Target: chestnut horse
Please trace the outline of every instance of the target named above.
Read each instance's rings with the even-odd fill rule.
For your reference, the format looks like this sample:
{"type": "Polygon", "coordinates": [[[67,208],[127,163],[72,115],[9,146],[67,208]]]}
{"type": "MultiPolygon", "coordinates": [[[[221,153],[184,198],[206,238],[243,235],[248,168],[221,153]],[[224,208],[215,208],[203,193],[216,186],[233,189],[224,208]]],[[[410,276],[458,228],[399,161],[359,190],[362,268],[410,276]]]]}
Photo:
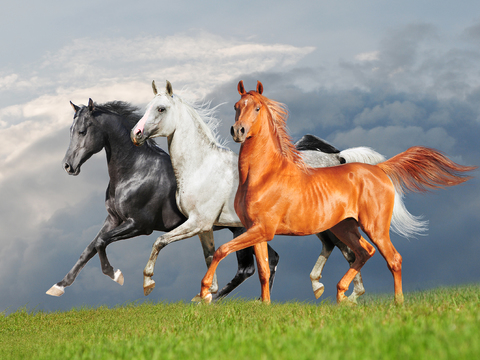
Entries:
{"type": "Polygon", "coordinates": [[[235,211],[248,231],[218,248],[202,282],[200,298],[208,303],[211,298],[209,291],[215,270],[221,260],[229,254],[249,246],[254,246],[259,265],[259,273],[262,289],[262,301],[270,302],[268,283],[269,273],[266,245],[276,235],[310,235],[330,229],[343,243],[352,249],[356,256],[356,260],[337,285],[337,303],[347,299],[344,294],[355,276],[376,250],[359,232],[359,226],[377,248],[385,259],[394,279],[395,301],[403,304],[402,279],[401,274],[402,258],[391,243],[389,232],[392,219],[395,195],[406,190],[420,192],[460,184],[471,178],[462,173],[473,170],[477,167],[458,165],[436,150],[422,147],[413,147],[384,162],[374,165],[359,163],[349,163],[334,167],[312,168],[305,164],[300,154],[294,147],[286,130],[286,121],[288,114],[284,105],[262,96],[263,85],[258,81],[256,91],[246,92],[241,80],[237,87],[242,98],[235,104],[236,116],[231,131],[234,141],[242,143],[239,156],[239,184],[235,199],[235,211]]]}

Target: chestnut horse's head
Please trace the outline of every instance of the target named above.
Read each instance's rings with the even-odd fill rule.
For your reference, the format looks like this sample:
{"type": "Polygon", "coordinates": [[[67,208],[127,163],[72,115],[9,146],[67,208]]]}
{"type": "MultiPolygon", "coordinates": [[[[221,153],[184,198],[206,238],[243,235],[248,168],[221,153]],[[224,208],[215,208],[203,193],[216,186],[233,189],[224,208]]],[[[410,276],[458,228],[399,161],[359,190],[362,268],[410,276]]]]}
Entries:
{"type": "Polygon", "coordinates": [[[250,137],[249,132],[257,119],[264,106],[260,96],[263,91],[263,86],[261,82],[257,80],[257,87],[256,91],[246,92],[242,81],[239,81],[237,89],[242,98],[235,104],[234,108],[236,112],[235,123],[231,128],[231,134],[235,142],[241,143],[245,141],[246,138],[250,137]]]}

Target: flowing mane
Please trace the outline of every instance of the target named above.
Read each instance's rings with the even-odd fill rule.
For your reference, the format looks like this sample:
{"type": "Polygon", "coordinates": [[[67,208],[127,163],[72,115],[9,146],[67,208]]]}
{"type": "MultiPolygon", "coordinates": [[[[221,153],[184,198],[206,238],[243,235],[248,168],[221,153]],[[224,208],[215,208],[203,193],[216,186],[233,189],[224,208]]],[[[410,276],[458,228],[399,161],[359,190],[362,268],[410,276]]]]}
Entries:
{"type": "Polygon", "coordinates": [[[129,129],[130,131],[142,116],[141,110],[137,107],[132,105],[129,103],[122,101],[111,101],[103,104],[98,104],[94,102],[95,110],[104,113],[109,113],[118,115],[122,117],[126,120],[129,125],[129,129]]]}
{"type": "Polygon", "coordinates": [[[288,129],[286,124],[289,114],[287,106],[284,104],[270,99],[256,92],[252,91],[248,93],[260,99],[268,108],[271,116],[267,118],[271,123],[273,127],[275,135],[277,136],[281,154],[286,158],[291,161],[305,171],[306,171],[310,168],[304,161],[300,153],[296,148],[288,132],[288,129]]]}
{"type": "Polygon", "coordinates": [[[193,119],[196,120],[200,127],[207,136],[211,142],[211,144],[222,150],[227,150],[227,139],[221,139],[218,133],[218,129],[220,125],[220,120],[216,116],[217,109],[224,104],[220,104],[214,107],[211,106],[211,101],[189,101],[175,94],[174,98],[184,105],[193,119]]]}

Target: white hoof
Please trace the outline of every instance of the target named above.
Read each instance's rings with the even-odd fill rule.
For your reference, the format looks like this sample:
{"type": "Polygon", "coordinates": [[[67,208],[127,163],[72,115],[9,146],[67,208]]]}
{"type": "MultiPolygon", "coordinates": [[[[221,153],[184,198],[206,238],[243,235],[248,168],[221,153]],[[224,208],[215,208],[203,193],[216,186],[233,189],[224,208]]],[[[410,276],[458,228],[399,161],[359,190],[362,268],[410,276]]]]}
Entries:
{"type": "Polygon", "coordinates": [[[64,288],[63,286],[59,286],[55,284],[45,293],[52,296],[56,296],[58,297],[64,294],[64,288]]]}
{"type": "Polygon", "coordinates": [[[212,294],[210,293],[204,298],[203,298],[198,294],[190,301],[200,303],[205,303],[210,304],[212,301],[212,294]]]}
{"type": "Polygon", "coordinates": [[[124,282],[124,277],[119,268],[115,273],[114,276],[113,280],[119,284],[123,286],[124,282]]]}
{"type": "Polygon", "coordinates": [[[155,281],[149,277],[144,277],[144,282],[143,286],[144,290],[144,295],[147,296],[152,292],[155,287],[155,281]]]}
{"type": "Polygon", "coordinates": [[[324,291],[324,285],[321,283],[317,281],[313,281],[312,284],[313,291],[316,298],[317,299],[319,299],[323,293],[324,291]]]}

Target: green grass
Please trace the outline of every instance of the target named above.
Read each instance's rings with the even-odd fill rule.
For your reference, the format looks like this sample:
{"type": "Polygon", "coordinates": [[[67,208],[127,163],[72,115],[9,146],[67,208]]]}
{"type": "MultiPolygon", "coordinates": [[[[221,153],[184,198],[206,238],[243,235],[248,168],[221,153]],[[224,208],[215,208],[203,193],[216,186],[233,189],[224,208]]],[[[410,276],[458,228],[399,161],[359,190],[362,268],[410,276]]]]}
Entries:
{"type": "Polygon", "coordinates": [[[20,310],[7,316],[0,316],[0,359],[277,359],[436,359],[476,359],[480,353],[480,285],[442,288],[424,292],[406,293],[404,306],[393,305],[393,296],[367,296],[355,307],[339,306],[326,302],[315,304],[290,302],[265,305],[254,301],[238,300],[227,300],[214,305],[199,305],[183,303],[131,304],[114,308],[74,309],[68,312],[31,312],[20,310]]]}

